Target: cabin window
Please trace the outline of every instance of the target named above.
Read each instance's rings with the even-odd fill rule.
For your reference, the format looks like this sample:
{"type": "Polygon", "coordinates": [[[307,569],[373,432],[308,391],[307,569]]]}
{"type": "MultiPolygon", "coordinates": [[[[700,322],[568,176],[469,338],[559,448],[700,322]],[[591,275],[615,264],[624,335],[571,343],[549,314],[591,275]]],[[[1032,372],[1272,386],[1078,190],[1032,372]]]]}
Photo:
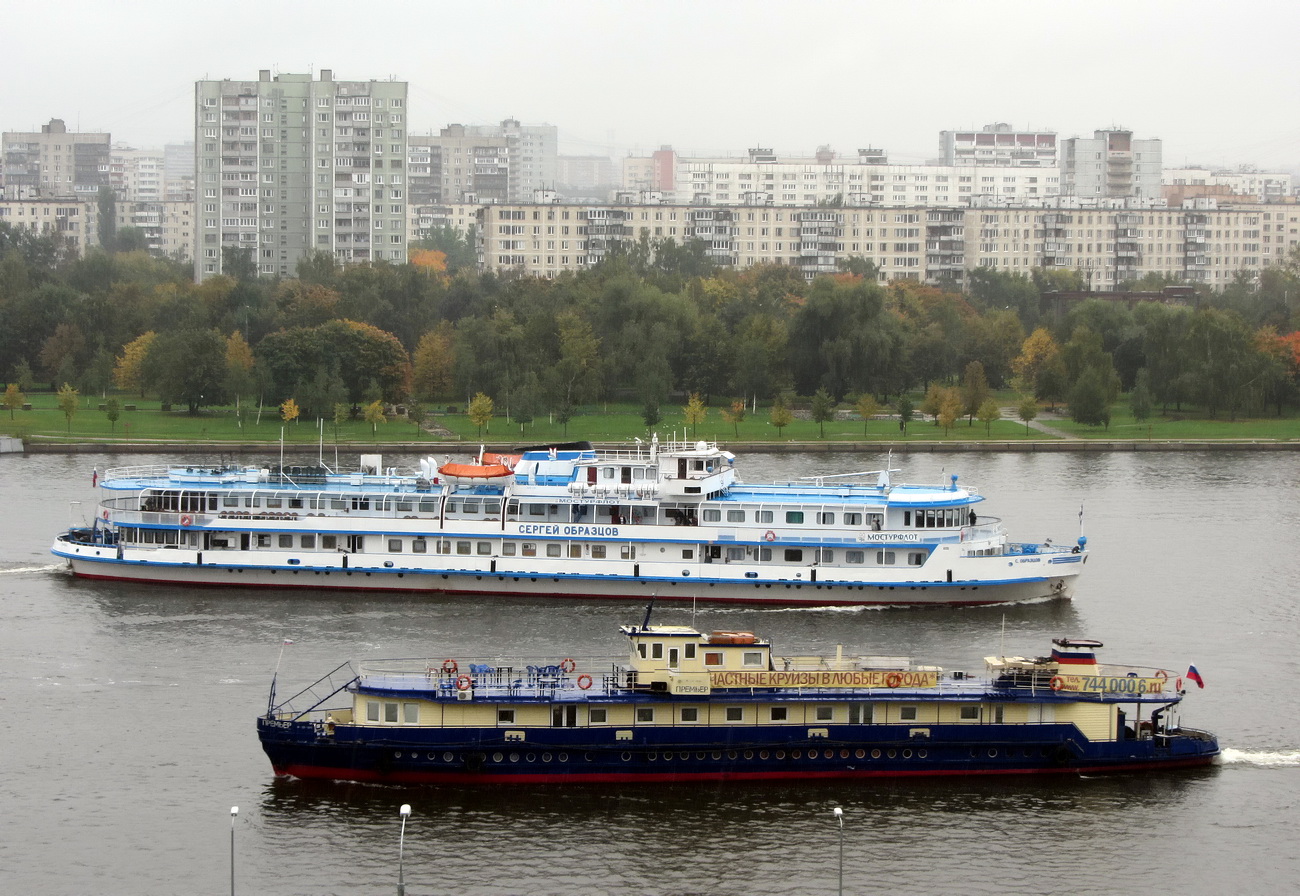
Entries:
{"type": "Polygon", "coordinates": [[[396,504],[396,508],[397,512],[410,512],[413,508],[413,503],[409,501],[398,501],[396,504]]]}
{"type": "Polygon", "coordinates": [[[437,542],[437,553],[442,554],[449,554],[451,551],[451,541],[443,539],[437,542]]]}
{"type": "Polygon", "coordinates": [[[498,709],[497,714],[497,720],[498,724],[515,724],[515,709],[498,709]]]}
{"type": "Polygon", "coordinates": [[[745,651],[742,660],[744,666],[763,666],[763,653],[760,651],[745,651]]]}
{"type": "Polygon", "coordinates": [[[876,554],[876,563],[879,565],[893,565],[895,562],[895,553],[892,551],[878,551],[876,554]]]}
{"type": "Polygon", "coordinates": [[[591,545],[590,552],[591,557],[597,559],[604,559],[606,556],[606,546],[602,544],[591,545]]]}
{"type": "Polygon", "coordinates": [[[370,510],[370,502],[369,498],[358,496],[353,496],[351,499],[351,509],[356,510],[370,510]]]}
{"type": "Polygon", "coordinates": [[[693,643],[688,643],[684,645],[684,657],[687,659],[695,659],[697,654],[696,651],[697,645],[693,643]]]}
{"type": "Polygon", "coordinates": [[[740,722],[744,720],[744,712],[743,707],[734,706],[732,707],[726,707],[725,712],[726,721],[731,722],[740,722]]]}
{"type": "Polygon", "coordinates": [[[899,717],[901,721],[917,721],[917,706],[902,706],[899,711],[900,713],[899,717]]]}
{"type": "Polygon", "coordinates": [[[502,546],[502,556],[516,556],[517,547],[515,543],[511,542],[505,542],[502,546]]]}
{"type": "Polygon", "coordinates": [[[651,658],[656,659],[662,659],[664,654],[663,649],[663,644],[660,642],[652,642],[651,647],[651,658]]]}
{"type": "Polygon", "coordinates": [[[578,543],[569,543],[568,555],[570,559],[577,559],[582,557],[582,545],[578,543]]]}
{"type": "Polygon", "coordinates": [[[476,542],[476,552],[480,555],[490,555],[492,552],[492,543],[485,541],[476,542]]]}
{"type": "Polygon", "coordinates": [[[726,559],[729,561],[741,561],[745,559],[745,548],[739,547],[728,547],[726,550],[726,559]]]}
{"type": "Polygon", "coordinates": [[[501,503],[498,499],[497,501],[485,501],[483,504],[484,513],[495,514],[499,514],[501,510],[501,503]]]}
{"type": "Polygon", "coordinates": [[[650,723],[654,722],[654,707],[638,707],[636,710],[636,721],[639,723],[650,723]]]}
{"type": "Polygon", "coordinates": [[[903,525],[910,528],[912,520],[912,512],[909,510],[905,510],[903,514],[903,525]]]}
{"type": "Polygon", "coordinates": [[[293,548],[294,537],[290,534],[280,534],[278,537],[278,546],[282,548],[293,548]]]}
{"type": "Polygon", "coordinates": [[[912,566],[920,566],[924,564],[926,556],[924,552],[908,552],[908,564],[912,566]]]}
{"type": "Polygon", "coordinates": [[[448,501],[446,505],[446,511],[450,514],[454,514],[459,512],[459,501],[448,501]]]}
{"type": "Polygon", "coordinates": [[[815,562],[828,564],[834,562],[834,551],[830,549],[817,549],[814,553],[815,562]]]}
{"type": "Polygon", "coordinates": [[[699,718],[698,708],[694,707],[682,707],[680,711],[680,720],[684,723],[693,723],[698,722],[699,718]]]}
{"type": "Polygon", "coordinates": [[[337,549],[337,536],[333,535],[321,535],[321,546],[322,550],[332,551],[337,549]]]}
{"type": "Polygon", "coordinates": [[[719,522],[721,518],[721,511],[717,509],[706,509],[703,510],[703,520],[706,522],[719,522]]]}
{"type": "Polygon", "coordinates": [[[601,467],[601,478],[613,482],[616,477],[615,467],[601,467]]]}
{"type": "Polygon", "coordinates": [[[257,537],[257,547],[262,548],[269,548],[271,545],[271,536],[268,534],[259,534],[257,537]]]}
{"type": "Polygon", "coordinates": [[[981,706],[962,706],[960,709],[960,719],[964,721],[979,721],[981,716],[981,706]]]}
{"type": "Polygon", "coordinates": [[[844,524],[847,526],[860,526],[862,523],[862,514],[855,512],[846,512],[844,515],[844,524]]]}
{"type": "Polygon", "coordinates": [[[769,523],[773,522],[773,512],[766,510],[758,510],[755,515],[757,523],[769,523]]]}
{"type": "Polygon", "coordinates": [[[785,549],[783,553],[785,562],[793,562],[795,563],[802,562],[803,557],[803,553],[802,549],[785,549]]]}
{"type": "Polygon", "coordinates": [[[850,724],[863,724],[872,722],[872,706],[869,704],[865,705],[861,704],[851,704],[849,707],[848,720],[850,724]]]}
{"type": "Polygon", "coordinates": [[[815,516],[819,525],[835,525],[835,514],[832,512],[820,512],[815,516]]]}
{"type": "Polygon", "coordinates": [[[744,510],[727,510],[727,522],[745,522],[746,514],[744,510]]]}
{"type": "Polygon", "coordinates": [[[380,721],[380,704],[376,701],[366,701],[366,715],[367,721],[376,722],[380,721]]]}
{"type": "Polygon", "coordinates": [[[815,719],[818,721],[834,721],[834,708],[831,706],[817,706],[815,709],[815,719]]]}
{"type": "Polygon", "coordinates": [[[682,549],[682,559],[687,560],[693,559],[694,555],[693,549],[682,549]]]}
{"type": "Polygon", "coordinates": [[[239,506],[239,500],[238,496],[227,495],[222,497],[222,505],[226,507],[234,507],[239,506]]]}
{"type": "Polygon", "coordinates": [[[422,500],[419,505],[419,512],[424,513],[432,513],[436,512],[436,502],[431,500],[422,500]]]}
{"type": "Polygon", "coordinates": [[[607,710],[603,708],[591,708],[588,712],[588,720],[590,724],[605,724],[607,720],[607,710]]]}
{"type": "Polygon", "coordinates": [[[476,501],[472,502],[466,501],[461,511],[466,514],[480,514],[480,503],[476,501]]]}
{"type": "Polygon", "coordinates": [[[537,547],[536,543],[522,543],[522,556],[529,557],[537,557],[537,547]]]}
{"type": "Polygon", "coordinates": [[[849,550],[845,552],[845,561],[849,564],[863,564],[865,561],[865,552],[860,550],[849,550]]]}
{"type": "Polygon", "coordinates": [[[788,524],[802,524],[804,521],[804,513],[801,511],[787,511],[785,514],[785,522],[788,524]]]}
{"type": "Polygon", "coordinates": [[[398,538],[396,539],[388,539],[388,551],[390,552],[397,553],[402,551],[402,539],[398,538]]]}
{"type": "Polygon", "coordinates": [[[281,508],[283,505],[282,499],[277,497],[274,498],[268,497],[266,501],[266,508],[281,508]]]}
{"type": "Polygon", "coordinates": [[[787,707],[781,706],[774,706],[770,708],[770,719],[775,722],[780,721],[786,721],[788,717],[788,712],[787,707]]]}
{"type": "Polygon", "coordinates": [[[622,545],[620,548],[620,553],[621,559],[627,560],[636,558],[636,550],[635,546],[627,545],[622,545]]]}
{"type": "Polygon", "coordinates": [[[529,516],[534,516],[541,517],[545,516],[545,505],[537,504],[529,504],[527,507],[527,512],[529,516]]]}
{"type": "Polygon", "coordinates": [[[546,547],[546,555],[549,557],[560,557],[562,553],[562,546],[559,544],[553,543],[549,543],[546,547]]]}
{"type": "Polygon", "coordinates": [[[306,534],[301,536],[300,541],[300,546],[305,549],[314,549],[316,545],[316,535],[312,534],[306,534]]]}
{"type": "Polygon", "coordinates": [[[471,554],[471,542],[467,541],[456,541],[456,553],[459,555],[467,555],[471,554]]]}
{"type": "Polygon", "coordinates": [[[994,722],[998,724],[1004,723],[1004,706],[1000,705],[994,706],[994,722]]]}
{"type": "Polygon", "coordinates": [[[402,704],[403,712],[403,723],[406,724],[414,725],[419,723],[419,703],[407,702],[402,704]]]}
{"type": "Polygon", "coordinates": [[[414,539],[412,542],[412,551],[415,553],[427,553],[427,542],[423,539],[414,539]]]}
{"type": "Polygon", "coordinates": [[[330,504],[331,508],[338,510],[347,509],[347,501],[343,499],[331,499],[330,504]]]}
{"type": "Polygon", "coordinates": [[[758,560],[766,562],[772,560],[772,549],[770,548],[763,547],[758,549],[758,560]]]}
{"type": "Polygon", "coordinates": [[[884,515],[882,514],[873,513],[868,515],[868,522],[872,531],[879,531],[882,529],[884,522],[884,515]]]}
{"type": "Polygon", "coordinates": [[[385,701],[383,705],[384,713],[384,721],[387,723],[398,723],[398,704],[395,702],[389,702],[385,701]]]}
{"type": "Polygon", "coordinates": [[[720,652],[706,651],[703,660],[705,666],[719,666],[723,665],[723,654],[720,652]]]}
{"type": "Polygon", "coordinates": [[[253,497],[250,501],[246,502],[246,506],[257,508],[262,507],[262,499],[258,497],[253,497]]]}

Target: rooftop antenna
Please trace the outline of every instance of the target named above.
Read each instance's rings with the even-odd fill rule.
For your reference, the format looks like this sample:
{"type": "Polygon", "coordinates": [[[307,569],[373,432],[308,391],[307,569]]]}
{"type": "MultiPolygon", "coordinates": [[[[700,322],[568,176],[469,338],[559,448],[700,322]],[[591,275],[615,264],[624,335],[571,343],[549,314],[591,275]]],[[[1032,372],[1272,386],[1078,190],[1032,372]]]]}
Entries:
{"type": "Polygon", "coordinates": [[[1000,644],[999,655],[1000,653],[1000,658],[1005,659],[1005,625],[1006,621],[1005,612],[1003,612],[1002,619],[1000,644]]]}
{"type": "Polygon", "coordinates": [[[655,599],[655,595],[653,592],[647,606],[642,626],[642,630],[648,628],[655,599]]]}

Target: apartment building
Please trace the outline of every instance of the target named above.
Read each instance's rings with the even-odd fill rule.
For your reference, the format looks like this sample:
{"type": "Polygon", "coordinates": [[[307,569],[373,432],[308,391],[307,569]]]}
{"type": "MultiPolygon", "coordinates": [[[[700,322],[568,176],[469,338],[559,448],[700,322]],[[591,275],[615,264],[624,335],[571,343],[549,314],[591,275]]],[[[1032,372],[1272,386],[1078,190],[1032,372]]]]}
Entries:
{"type": "Polygon", "coordinates": [[[1131,131],[1119,129],[1096,130],[1092,138],[1072,137],[1063,142],[1061,164],[1062,194],[1086,199],[1153,199],[1161,197],[1162,143],[1159,139],[1134,140],[1131,131]]]}
{"type": "Polygon", "coordinates": [[[979,130],[945,130],[940,132],[940,164],[950,166],[978,166],[1056,168],[1059,164],[1056,132],[1050,131],[1019,131],[1004,122],[986,125],[979,130]]]}
{"type": "Polygon", "coordinates": [[[432,205],[471,202],[526,202],[536,190],[554,187],[557,175],[558,129],[552,125],[523,125],[516,119],[505,119],[498,125],[448,125],[437,134],[411,138],[411,163],[414,168],[412,185],[422,204],[432,205]]]}
{"type": "Polygon", "coordinates": [[[784,264],[798,268],[806,278],[837,271],[840,261],[859,256],[877,264],[882,281],[904,278],[962,284],[969,270],[980,266],[1025,275],[1035,268],[1080,270],[1093,291],[1111,291],[1124,281],[1154,272],[1222,288],[1239,272],[1279,264],[1300,240],[1300,205],[1248,204],[1225,207],[1207,201],[1180,208],[1144,207],[1131,203],[1089,207],[1063,200],[1051,206],[840,208],[788,206],[590,205],[552,203],[491,205],[479,207],[477,235],[480,264],[484,270],[516,270],[531,276],[548,277],[598,264],[618,243],[671,238],[679,243],[704,241],[706,254],[722,265],[743,268],[758,264],[784,264]]]}
{"type": "Polygon", "coordinates": [[[195,271],[198,281],[222,272],[222,249],[233,248],[253,252],[260,274],[285,276],[294,273],[298,260],[311,251],[330,251],[343,263],[377,260],[403,261],[407,256],[407,83],[398,81],[335,81],[332,70],[322,69],[317,80],[306,74],[273,74],[263,69],[255,81],[198,81],[195,118],[197,237],[195,271]]]}
{"type": "Polygon", "coordinates": [[[1277,202],[1295,196],[1296,182],[1294,175],[1282,172],[1261,172],[1249,165],[1235,170],[1191,167],[1162,169],[1162,185],[1166,199],[1175,196],[1179,199],[1218,195],[1253,198],[1263,202],[1277,202]]]}
{"type": "Polygon", "coordinates": [[[101,187],[110,185],[111,134],[69,132],[62,119],[52,119],[37,132],[4,132],[0,139],[3,151],[3,174],[4,196],[10,199],[63,198],[95,198],[101,187]]]}
{"type": "Polygon", "coordinates": [[[0,220],[14,228],[21,228],[43,236],[60,236],[75,256],[83,256],[86,250],[99,245],[97,222],[98,218],[98,200],[58,199],[7,199],[0,199],[0,220]]]}
{"type": "Polygon", "coordinates": [[[125,201],[145,203],[157,203],[163,200],[165,193],[165,155],[161,151],[135,148],[119,144],[113,146],[110,153],[109,174],[109,184],[112,188],[118,201],[125,201]]]}

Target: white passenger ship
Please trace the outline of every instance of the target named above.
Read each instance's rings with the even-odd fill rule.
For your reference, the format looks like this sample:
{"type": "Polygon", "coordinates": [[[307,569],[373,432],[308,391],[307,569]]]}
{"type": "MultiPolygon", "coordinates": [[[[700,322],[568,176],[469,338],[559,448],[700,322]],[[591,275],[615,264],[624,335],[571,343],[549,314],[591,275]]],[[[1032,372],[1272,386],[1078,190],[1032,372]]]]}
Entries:
{"type": "Polygon", "coordinates": [[[976,512],[984,497],[956,483],[917,485],[894,483],[890,469],[781,484],[747,485],[737,479],[733,454],[708,441],[660,443],[656,437],[647,445],[598,451],[585,442],[527,448],[519,455],[480,455],[475,463],[437,465],[427,457],[413,473],[384,468],[380,455],[362,455],[360,472],[336,473],[323,466],[234,467],[230,466],[127,467],[107,471],[95,521],[58,535],[52,550],[78,575],[102,579],[216,585],[398,590],[545,596],[687,599],[792,605],[925,604],[971,605],[1067,597],[1088,556],[1085,537],[1065,546],[1010,541],[1000,519],[976,512]]]}

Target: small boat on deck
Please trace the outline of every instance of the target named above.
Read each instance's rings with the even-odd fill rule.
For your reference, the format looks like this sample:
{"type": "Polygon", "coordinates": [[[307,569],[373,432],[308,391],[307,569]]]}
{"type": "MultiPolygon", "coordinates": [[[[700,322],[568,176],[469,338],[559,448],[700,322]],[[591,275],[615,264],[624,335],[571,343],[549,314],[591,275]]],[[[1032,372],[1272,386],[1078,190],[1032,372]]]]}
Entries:
{"type": "Polygon", "coordinates": [[[987,657],[983,674],[951,671],[897,657],[846,656],[776,656],[768,642],[752,633],[647,624],[621,627],[630,647],[626,656],[611,660],[471,660],[451,652],[444,658],[345,663],[287,700],[276,702],[274,680],[266,713],[257,720],[259,738],[277,776],[402,784],[473,784],[862,778],[941,775],[1134,773],[1210,765],[1220,751],[1215,735],[1179,724],[1184,682],[1169,670],[1099,664],[1099,642],[1058,638],[1049,657],[987,657]]]}

